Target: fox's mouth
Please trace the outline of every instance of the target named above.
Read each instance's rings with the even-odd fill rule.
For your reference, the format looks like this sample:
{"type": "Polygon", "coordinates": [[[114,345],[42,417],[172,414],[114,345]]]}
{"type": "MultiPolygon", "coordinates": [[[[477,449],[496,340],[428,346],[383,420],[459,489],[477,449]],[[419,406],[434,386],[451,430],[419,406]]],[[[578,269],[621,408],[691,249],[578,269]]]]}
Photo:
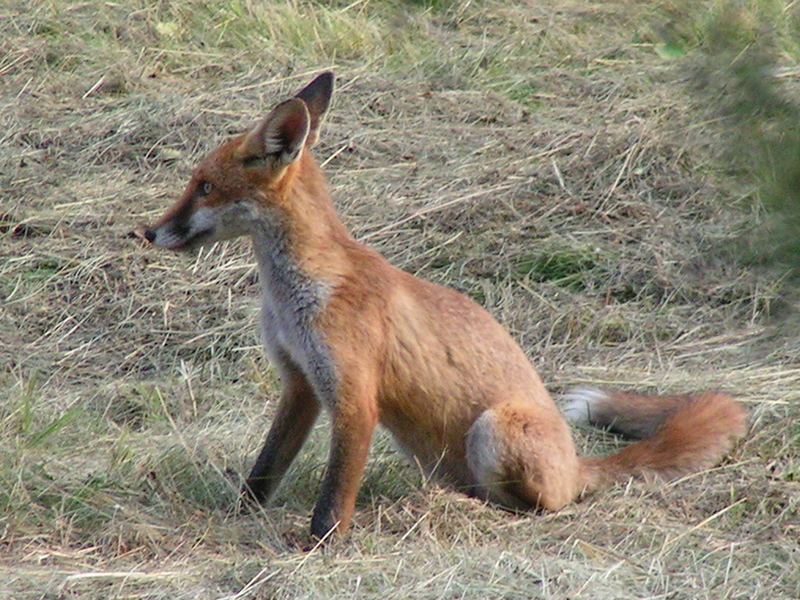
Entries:
{"type": "Polygon", "coordinates": [[[184,251],[193,249],[199,246],[211,236],[213,232],[213,229],[206,229],[195,232],[187,237],[180,239],[175,243],[164,246],[168,249],[176,251],[184,251]]]}
{"type": "Polygon", "coordinates": [[[179,251],[190,250],[204,243],[213,233],[213,228],[202,229],[194,232],[186,236],[177,236],[172,232],[163,233],[159,228],[154,230],[146,227],[141,227],[134,230],[133,234],[153,245],[175,251],[179,251]]]}

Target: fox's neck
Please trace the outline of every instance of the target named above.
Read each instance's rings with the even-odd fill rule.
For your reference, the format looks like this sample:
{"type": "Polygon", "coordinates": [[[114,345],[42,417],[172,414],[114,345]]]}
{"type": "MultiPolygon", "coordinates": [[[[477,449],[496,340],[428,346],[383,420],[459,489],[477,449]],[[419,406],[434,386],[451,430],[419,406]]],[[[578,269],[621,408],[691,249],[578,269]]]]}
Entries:
{"type": "Polygon", "coordinates": [[[317,396],[325,406],[332,407],[335,403],[336,376],[329,350],[315,328],[316,319],[324,310],[328,300],[349,265],[349,247],[357,246],[337,217],[321,175],[311,159],[311,166],[317,169],[316,177],[306,178],[307,172],[296,172],[284,191],[283,203],[260,213],[253,224],[251,234],[258,263],[262,288],[262,338],[271,361],[278,369],[282,377],[287,376],[288,362],[300,368],[310,380],[317,396]]]}
{"type": "Polygon", "coordinates": [[[348,248],[357,245],[337,216],[320,169],[311,155],[305,152],[300,161],[291,167],[295,171],[287,174],[285,189],[281,191],[284,201],[279,206],[259,215],[251,232],[266,300],[281,303],[288,302],[292,304],[311,302],[310,291],[319,287],[333,287],[348,265],[348,248]]]}

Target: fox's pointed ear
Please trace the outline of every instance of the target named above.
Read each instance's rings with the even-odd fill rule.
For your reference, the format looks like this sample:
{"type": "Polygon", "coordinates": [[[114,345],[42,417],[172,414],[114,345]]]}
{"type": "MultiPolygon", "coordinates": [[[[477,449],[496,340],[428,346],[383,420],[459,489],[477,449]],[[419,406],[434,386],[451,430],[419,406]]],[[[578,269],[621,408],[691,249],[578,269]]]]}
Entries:
{"type": "Polygon", "coordinates": [[[310,118],[310,124],[307,145],[312,148],[318,140],[319,134],[319,129],[323,121],[329,107],[334,87],[334,76],[332,72],[328,71],[319,75],[298,93],[295,97],[301,99],[307,106],[310,118]]]}
{"type": "Polygon", "coordinates": [[[284,164],[292,163],[298,159],[309,134],[310,119],[308,110],[305,103],[299,99],[293,98],[279,104],[271,113],[246,135],[240,151],[243,159],[263,159],[269,156],[275,156],[284,164]]]}

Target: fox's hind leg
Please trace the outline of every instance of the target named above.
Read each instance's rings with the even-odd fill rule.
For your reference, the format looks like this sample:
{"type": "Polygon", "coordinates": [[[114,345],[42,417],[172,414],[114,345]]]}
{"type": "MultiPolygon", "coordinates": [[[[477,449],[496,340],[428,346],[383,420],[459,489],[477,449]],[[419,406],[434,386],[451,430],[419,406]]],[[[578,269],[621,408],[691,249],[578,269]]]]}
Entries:
{"type": "Polygon", "coordinates": [[[504,402],[487,409],[475,421],[466,435],[466,459],[476,482],[476,495],[512,509],[542,508],[548,510],[558,510],[573,500],[579,493],[579,462],[569,428],[556,409],[525,402],[504,402]]]}

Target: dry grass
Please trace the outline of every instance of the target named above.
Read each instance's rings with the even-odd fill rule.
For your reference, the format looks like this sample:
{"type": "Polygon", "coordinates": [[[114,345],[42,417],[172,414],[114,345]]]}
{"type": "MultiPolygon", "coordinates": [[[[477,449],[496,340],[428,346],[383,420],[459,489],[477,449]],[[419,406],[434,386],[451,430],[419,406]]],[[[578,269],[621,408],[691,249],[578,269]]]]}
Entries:
{"type": "MultiPolygon", "coordinates": [[[[7,1],[0,9],[0,505],[0,598],[792,598],[800,596],[800,426],[800,369],[796,334],[770,331],[769,311],[781,290],[778,279],[741,264],[733,242],[758,211],[755,191],[720,165],[712,143],[720,128],[688,93],[684,74],[713,2],[687,10],[680,3],[590,2],[308,2],[68,3],[7,1]],[[635,481],[552,515],[510,514],[430,485],[396,456],[385,436],[376,440],[351,537],[325,551],[301,552],[325,455],[325,423],[321,424],[273,503],[256,515],[234,516],[235,476],[248,468],[269,423],[277,384],[258,347],[256,273],[247,243],[218,245],[190,258],[148,250],[126,235],[136,222],[150,222],[176,197],[195,161],[230,132],[239,131],[312,73],[335,67],[340,88],[318,155],[325,163],[342,216],[358,236],[413,273],[451,285],[478,299],[512,330],[554,391],[584,381],[673,392],[714,386],[738,392],[753,410],[753,431],[724,465],[665,487],[635,481]],[[659,54],[661,23],[682,13],[688,56],[668,59],[659,54]]],[[[578,431],[585,452],[607,452],[619,444],[612,437],[578,431]]],[[[787,78],[797,77],[796,54],[786,51],[787,78]]]]}

